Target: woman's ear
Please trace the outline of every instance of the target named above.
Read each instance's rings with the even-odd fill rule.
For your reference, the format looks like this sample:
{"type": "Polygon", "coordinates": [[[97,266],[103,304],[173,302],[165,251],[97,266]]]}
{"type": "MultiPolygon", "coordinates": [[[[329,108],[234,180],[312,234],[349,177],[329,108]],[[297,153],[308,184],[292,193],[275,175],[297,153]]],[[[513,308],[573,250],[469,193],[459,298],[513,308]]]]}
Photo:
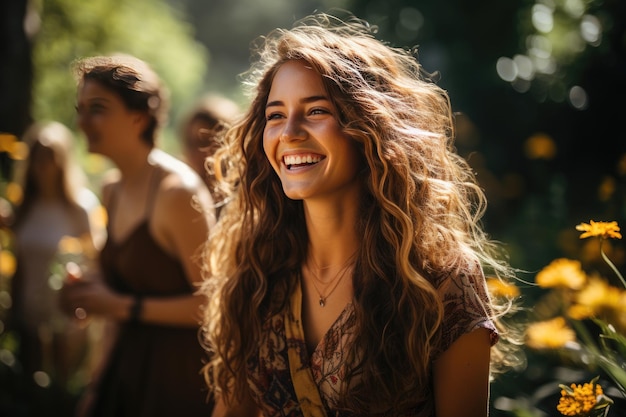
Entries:
{"type": "Polygon", "coordinates": [[[136,128],[140,136],[142,135],[149,126],[150,118],[148,114],[144,112],[140,111],[135,111],[133,115],[133,124],[136,128]]]}

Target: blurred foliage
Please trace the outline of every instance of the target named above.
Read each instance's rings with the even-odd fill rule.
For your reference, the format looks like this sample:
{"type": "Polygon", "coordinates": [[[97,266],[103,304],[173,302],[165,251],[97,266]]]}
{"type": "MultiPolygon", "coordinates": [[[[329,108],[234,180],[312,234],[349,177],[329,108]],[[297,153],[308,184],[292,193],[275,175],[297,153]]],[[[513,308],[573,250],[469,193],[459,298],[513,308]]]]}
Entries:
{"type": "MultiPolygon", "coordinates": [[[[82,57],[119,52],[132,54],[148,62],[160,75],[170,90],[171,98],[171,118],[175,120],[178,109],[195,97],[205,81],[209,55],[206,47],[193,39],[193,27],[184,21],[182,12],[163,1],[143,0],[94,0],[78,4],[73,0],[40,0],[29,19],[40,20],[40,27],[36,34],[33,53],[35,73],[33,92],[33,115],[35,119],[54,119],[74,128],[75,83],[71,71],[71,62],[82,57]]],[[[162,144],[167,150],[175,145],[170,142],[162,144]]]]}
{"type": "Polygon", "coordinates": [[[603,0],[558,0],[551,2],[536,1],[527,3],[520,9],[518,30],[520,34],[518,44],[519,52],[513,56],[514,74],[510,82],[514,89],[521,92],[530,91],[538,101],[551,100],[558,102],[572,101],[571,89],[582,81],[583,73],[589,61],[598,57],[611,54],[609,39],[602,39],[614,26],[614,17],[603,0]]]}
{"type": "Polygon", "coordinates": [[[220,92],[243,104],[246,99],[240,88],[239,75],[248,69],[251,43],[254,39],[265,34],[276,27],[291,27],[294,21],[316,11],[324,11],[334,7],[344,7],[350,0],[265,0],[261,2],[252,0],[211,0],[209,5],[206,0],[166,0],[171,4],[186,11],[185,19],[194,26],[196,38],[210,50],[212,59],[209,63],[209,71],[205,90],[220,92]]]}
{"type": "Polygon", "coordinates": [[[531,84],[535,84],[533,94],[535,101],[542,102],[548,100],[563,102],[568,100],[567,92],[580,81],[591,60],[600,57],[609,57],[614,54],[610,33],[620,30],[618,7],[612,0],[524,0],[501,2],[494,0],[473,4],[456,0],[445,0],[435,3],[422,0],[399,0],[391,2],[364,0],[351,0],[351,10],[378,27],[380,37],[398,46],[418,46],[421,60],[427,70],[443,73],[442,83],[451,87],[451,93],[460,96],[458,88],[470,83],[482,85],[490,83],[499,84],[503,80],[511,83],[516,91],[528,92],[531,84]],[[499,78],[495,78],[498,60],[511,55],[512,77],[498,71],[499,78]],[[469,66],[458,66],[462,62],[469,66]],[[485,70],[477,72],[476,67],[485,70]]]}
{"type": "Polygon", "coordinates": [[[615,138],[624,136],[619,121],[626,106],[625,101],[611,99],[617,91],[626,94],[626,27],[626,3],[618,0],[535,0],[466,2],[461,0],[397,0],[386,2],[371,0],[352,0],[348,8],[378,27],[378,36],[396,46],[414,47],[426,71],[438,73],[438,83],[449,91],[454,111],[459,112],[457,131],[457,149],[471,163],[487,193],[490,204],[485,220],[488,231],[509,245],[513,263],[518,267],[534,271],[562,253],[560,234],[571,225],[594,217],[622,221],[626,215],[624,203],[625,179],[622,158],[626,151],[626,143],[615,138]]]}

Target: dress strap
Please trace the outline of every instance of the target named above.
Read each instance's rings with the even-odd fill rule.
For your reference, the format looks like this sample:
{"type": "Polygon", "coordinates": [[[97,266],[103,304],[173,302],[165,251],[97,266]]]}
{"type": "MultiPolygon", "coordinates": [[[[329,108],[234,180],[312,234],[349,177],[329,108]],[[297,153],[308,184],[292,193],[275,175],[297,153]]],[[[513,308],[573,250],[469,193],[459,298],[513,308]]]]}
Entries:
{"type": "MultiPolygon", "coordinates": [[[[162,172],[162,170],[159,166],[155,166],[151,171],[149,181],[149,187],[145,209],[145,221],[149,222],[158,192],[158,188],[160,185],[162,177],[161,175],[157,175],[157,171],[162,172]]],[[[107,200],[105,204],[108,214],[109,221],[107,223],[107,229],[111,226],[114,215],[117,208],[117,204],[119,189],[119,184],[115,184],[111,189],[107,200]]]]}
{"type": "Polygon", "coordinates": [[[107,221],[106,228],[109,233],[113,223],[112,219],[114,218],[115,212],[116,207],[117,209],[117,204],[119,188],[119,184],[113,184],[110,188],[110,190],[108,194],[108,198],[103,202],[106,210],[108,219],[107,221]]]}
{"type": "MultiPolygon", "coordinates": [[[[297,397],[304,417],[327,417],[317,385],[315,382],[309,366],[302,362],[307,355],[301,351],[306,346],[305,343],[288,343],[288,355],[289,367],[294,388],[297,397]]],[[[297,284],[291,298],[289,307],[284,314],[285,333],[287,340],[305,340],[301,317],[302,297],[301,281],[299,277],[297,284]]]]}
{"type": "Polygon", "coordinates": [[[160,166],[156,165],[152,170],[150,174],[149,184],[149,188],[145,210],[145,219],[149,222],[158,192],[159,187],[162,179],[162,175],[159,175],[163,172],[160,166]]]}

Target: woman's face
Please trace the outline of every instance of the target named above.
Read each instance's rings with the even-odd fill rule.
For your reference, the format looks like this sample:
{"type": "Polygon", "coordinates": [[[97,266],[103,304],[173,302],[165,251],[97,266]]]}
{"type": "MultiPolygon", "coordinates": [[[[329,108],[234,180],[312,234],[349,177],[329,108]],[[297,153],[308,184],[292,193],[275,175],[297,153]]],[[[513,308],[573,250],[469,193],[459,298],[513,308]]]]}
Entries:
{"type": "Polygon", "coordinates": [[[304,61],[288,61],[279,68],[274,77],[266,105],[266,124],[263,138],[264,150],[269,161],[281,180],[284,192],[291,199],[311,199],[341,197],[348,195],[349,190],[358,189],[359,183],[357,175],[360,170],[360,155],[356,143],[344,133],[339,123],[338,111],[330,99],[319,74],[304,61]]]}
{"type": "Polygon", "coordinates": [[[31,171],[34,181],[39,185],[40,189],[48,189],[57,191],[60,175],[61,177],[61,167],[56,159],[53,149],[41,145],[33,147],[32,155],[30,155],[31,171]]]}
{"type": "Polygon", "coordinates": [[[214,127],[206,121],[199,119],[194,119],[188,125],[184,133],[182,151],[189,165],[205,179],[208,174],[205,165],[206,158],[213,155],[220,145],[215,139],[214,127]]]}
{"type": "Polygon", "coordinates": [[[88,151],[111,157],[117,154],[123,153],[128,145],[140,141],[140,136],[145,123],[145,116],[139,112],[130,110],[125,105],[121,97],[95,80],[86,80],[79,88],[77,94],[77,119],[79,128],[85,133],[88,143],[88,151]]]}

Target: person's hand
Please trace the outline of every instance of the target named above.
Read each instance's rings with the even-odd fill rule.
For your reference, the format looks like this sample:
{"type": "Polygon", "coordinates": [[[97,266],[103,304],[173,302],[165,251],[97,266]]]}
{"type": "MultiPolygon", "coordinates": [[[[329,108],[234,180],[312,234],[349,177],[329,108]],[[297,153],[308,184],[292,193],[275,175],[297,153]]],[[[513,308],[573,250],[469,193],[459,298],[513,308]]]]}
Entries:
{"type": "Polygon", "coordinates": [[[111,315],[111,306],[115,305],[115,301],[119,296],[101,281],[98,271],[89,271],[85,273],[75,264],[69,263],[66,268],[67,272],[67,277],[64,285],[60,292],[60,302],[62,310],[67,314],[81,320],[85,319],[90,315],[107,316],[111,315]]]}

